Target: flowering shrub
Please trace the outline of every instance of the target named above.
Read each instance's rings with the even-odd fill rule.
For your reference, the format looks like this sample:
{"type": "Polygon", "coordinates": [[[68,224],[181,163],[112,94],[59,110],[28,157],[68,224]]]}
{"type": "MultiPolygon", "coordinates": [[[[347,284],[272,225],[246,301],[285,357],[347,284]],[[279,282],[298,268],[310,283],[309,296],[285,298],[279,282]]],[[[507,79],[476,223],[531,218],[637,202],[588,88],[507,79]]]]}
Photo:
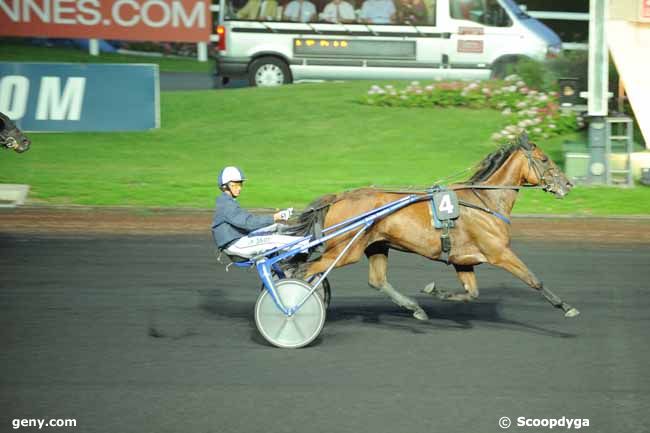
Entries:
{"type": "Polygon", "coordinates": [[[438,82],[424,86],[415,81],[401,91],[391,85],[381,86],[373,85],[361,102],[369,105],[397,107],[447,107],[492,108],[500,111],[504,118],[503,128],[491,135],[493,141],[513,140],[525,129],[532,141],[542,139],[576,130],[584,125],[583,119],[572,111],[559,109],[556,92],[541,92],[530,88],[517,75],[510,75],[502,81],[495,80],[482,82],[438,82]]]}

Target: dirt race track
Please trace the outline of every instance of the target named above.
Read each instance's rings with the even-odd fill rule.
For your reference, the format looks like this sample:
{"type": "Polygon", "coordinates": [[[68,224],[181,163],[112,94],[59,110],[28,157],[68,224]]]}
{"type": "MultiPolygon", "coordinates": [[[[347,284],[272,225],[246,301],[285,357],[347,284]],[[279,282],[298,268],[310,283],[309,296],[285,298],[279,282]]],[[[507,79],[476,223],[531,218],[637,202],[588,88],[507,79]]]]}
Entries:
{"type": "Polygon", "coordinates": [[[260,284],[254,271],[226,270],[215,264],[208,230],[209,212],[143,212],[24,208],[0,213],[0,432],[13,431],[12,420],[27,418],[77,419],[77,428],[45,428],[41,431],[102,432],[356,432],[525,432],[566,431],[567,427],[518,427],[519,420],[580,419],[585,432],[648,432],[650,407],[650,220],[555,220],[515,219],[513,247],[547,285],[583,313],[568,320],[533,291],[507,273],[485,265],[476,268],[482,295],[477,302],[465,304],[439,301],[418,291],[434,278],[440,288],[459,288],[452,269],[408,254],[391,253],[389,280],[406,294],[416,297],[431,319],[421,323],[368,286],[366,261],[335,271],[331,278],[333,298],[322,334],[311,347],[295,351],[270,348],[258,334],[251,315],[260,284]],[[499,427],[499,418],[508,416],[513,424],[507,431],[499,427]]]}
{"type": "MultiPolygon", "coordinates": [[[[18,233],[49,233],[64,234],[68,233],[121,234],[177,234],[206,233],[209,229],[212,215],[210,211],[200,210],[136,210],[125,208],[116,208],[102,209],[87,207],[69,207],[57,208],[36,206],[23,208],[16,210],[0,210],[0,231],[18,233]]],[[[554,218],[514,217],[513,238],[530,239],[552,239],[569,242],[587,240],[603,243],[633,243],[650,244],[650,218],[572,218],[568,217],[554,218]]]]}

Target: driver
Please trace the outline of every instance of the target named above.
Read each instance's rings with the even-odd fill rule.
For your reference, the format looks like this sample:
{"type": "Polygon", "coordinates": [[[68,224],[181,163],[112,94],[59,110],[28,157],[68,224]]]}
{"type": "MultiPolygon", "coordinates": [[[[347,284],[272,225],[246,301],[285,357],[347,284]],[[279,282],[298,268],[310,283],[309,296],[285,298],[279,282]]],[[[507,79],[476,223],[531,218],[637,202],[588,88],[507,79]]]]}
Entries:
{"type": "Polygon", "coordinates": [[[212,225],[212,233],[216,246],[227,254],[242,257],[249,258],[266,251],[297,241],[300,237],[277,234],[279,224],[273,224],[280,221],[287,221],[293,213],[293,208],[289,208],[271,215],[254,215],[240,207],[236,199],[241,193],[243,183],[246,179],[243,173],[238,167],[228,166],[221,171],[218,178],[218,184],[222,194],[217,197],[215,210],[212,225]]]}

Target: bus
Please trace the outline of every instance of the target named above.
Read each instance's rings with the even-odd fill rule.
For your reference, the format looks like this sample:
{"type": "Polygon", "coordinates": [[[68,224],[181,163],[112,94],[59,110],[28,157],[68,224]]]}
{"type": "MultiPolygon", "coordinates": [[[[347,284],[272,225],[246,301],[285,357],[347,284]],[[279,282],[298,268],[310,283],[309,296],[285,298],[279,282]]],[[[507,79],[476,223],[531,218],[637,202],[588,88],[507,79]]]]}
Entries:
{"type": "Polygon", "coordinates": [[[528,15],[512,0],[220,0],[220,11],[217,28],[219,39],[216,44],[217,76],[224,83],[236,78],[246,78],[251,86],[275,86],[305,80],[393,79],[398,80],[483,79],[502,76],[510,64],[522,58],[543,59],[557,56],[563,47],[559,36],[544,24],[528,15]]]}

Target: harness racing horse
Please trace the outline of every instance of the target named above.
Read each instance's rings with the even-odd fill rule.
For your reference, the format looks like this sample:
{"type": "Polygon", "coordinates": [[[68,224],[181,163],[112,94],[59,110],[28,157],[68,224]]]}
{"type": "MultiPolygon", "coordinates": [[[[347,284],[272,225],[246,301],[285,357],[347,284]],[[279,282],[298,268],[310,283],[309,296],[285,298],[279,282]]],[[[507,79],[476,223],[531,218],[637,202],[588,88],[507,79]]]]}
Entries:
{"type": "MultiPolygon", "coordinates": [[[[436,289],[434,282],[424,288],[423,292],[451,301],[470,301],[478,298],[479,292],[474,267],[482,263],[489,263],[508,271],[542,294],[554,307],[562,309],[568,318],[578,315],[579,311],[563,301],[542,284],[510,247],[511,232],[507,221],[515,203],[519,188],[525,186],[538,186],[560,198],[564,197],[573,186],[550,158],[523,134],[516,145],[501,148],[486,157],[467,183],[449,186],[457,195],[463,206],[451,234],[451,245],[447,262],[453,264],[465,293],[451,293],[436,289]]],[[[387,281],[388,251],[392,249],[419,254],[432,260],[441,260],[442,250],[440,232],[432,226],[430,200],[424,199],[376,221],[334,266],[339,267],[359,261],[365,253],[369,261],[369,285],[389,296],[395,303],[412,311],[414,318],[427,321],[428,316],[415,299],[402,294],[387,281]]],[[[299,219],[303,224],[320,212],[324,227],[328,227],[406,196],[404,192],[391,192],[378,189],[365,188],[323,197],[311,204],[299,219]]],[[[325,271],[335,260],[357,229],[326,242],[323,254],[315,260],[300,264],[296,270],[296,277],[307,278],[325,271]]]]}
{"type": "Polygon", "coordinates": [[[12,149],[18,153],[26,152],[29,149],[31,142],[15,125],[13,121],[7,116],[0,112],[0,147],[5,148],[12,149]]]}

